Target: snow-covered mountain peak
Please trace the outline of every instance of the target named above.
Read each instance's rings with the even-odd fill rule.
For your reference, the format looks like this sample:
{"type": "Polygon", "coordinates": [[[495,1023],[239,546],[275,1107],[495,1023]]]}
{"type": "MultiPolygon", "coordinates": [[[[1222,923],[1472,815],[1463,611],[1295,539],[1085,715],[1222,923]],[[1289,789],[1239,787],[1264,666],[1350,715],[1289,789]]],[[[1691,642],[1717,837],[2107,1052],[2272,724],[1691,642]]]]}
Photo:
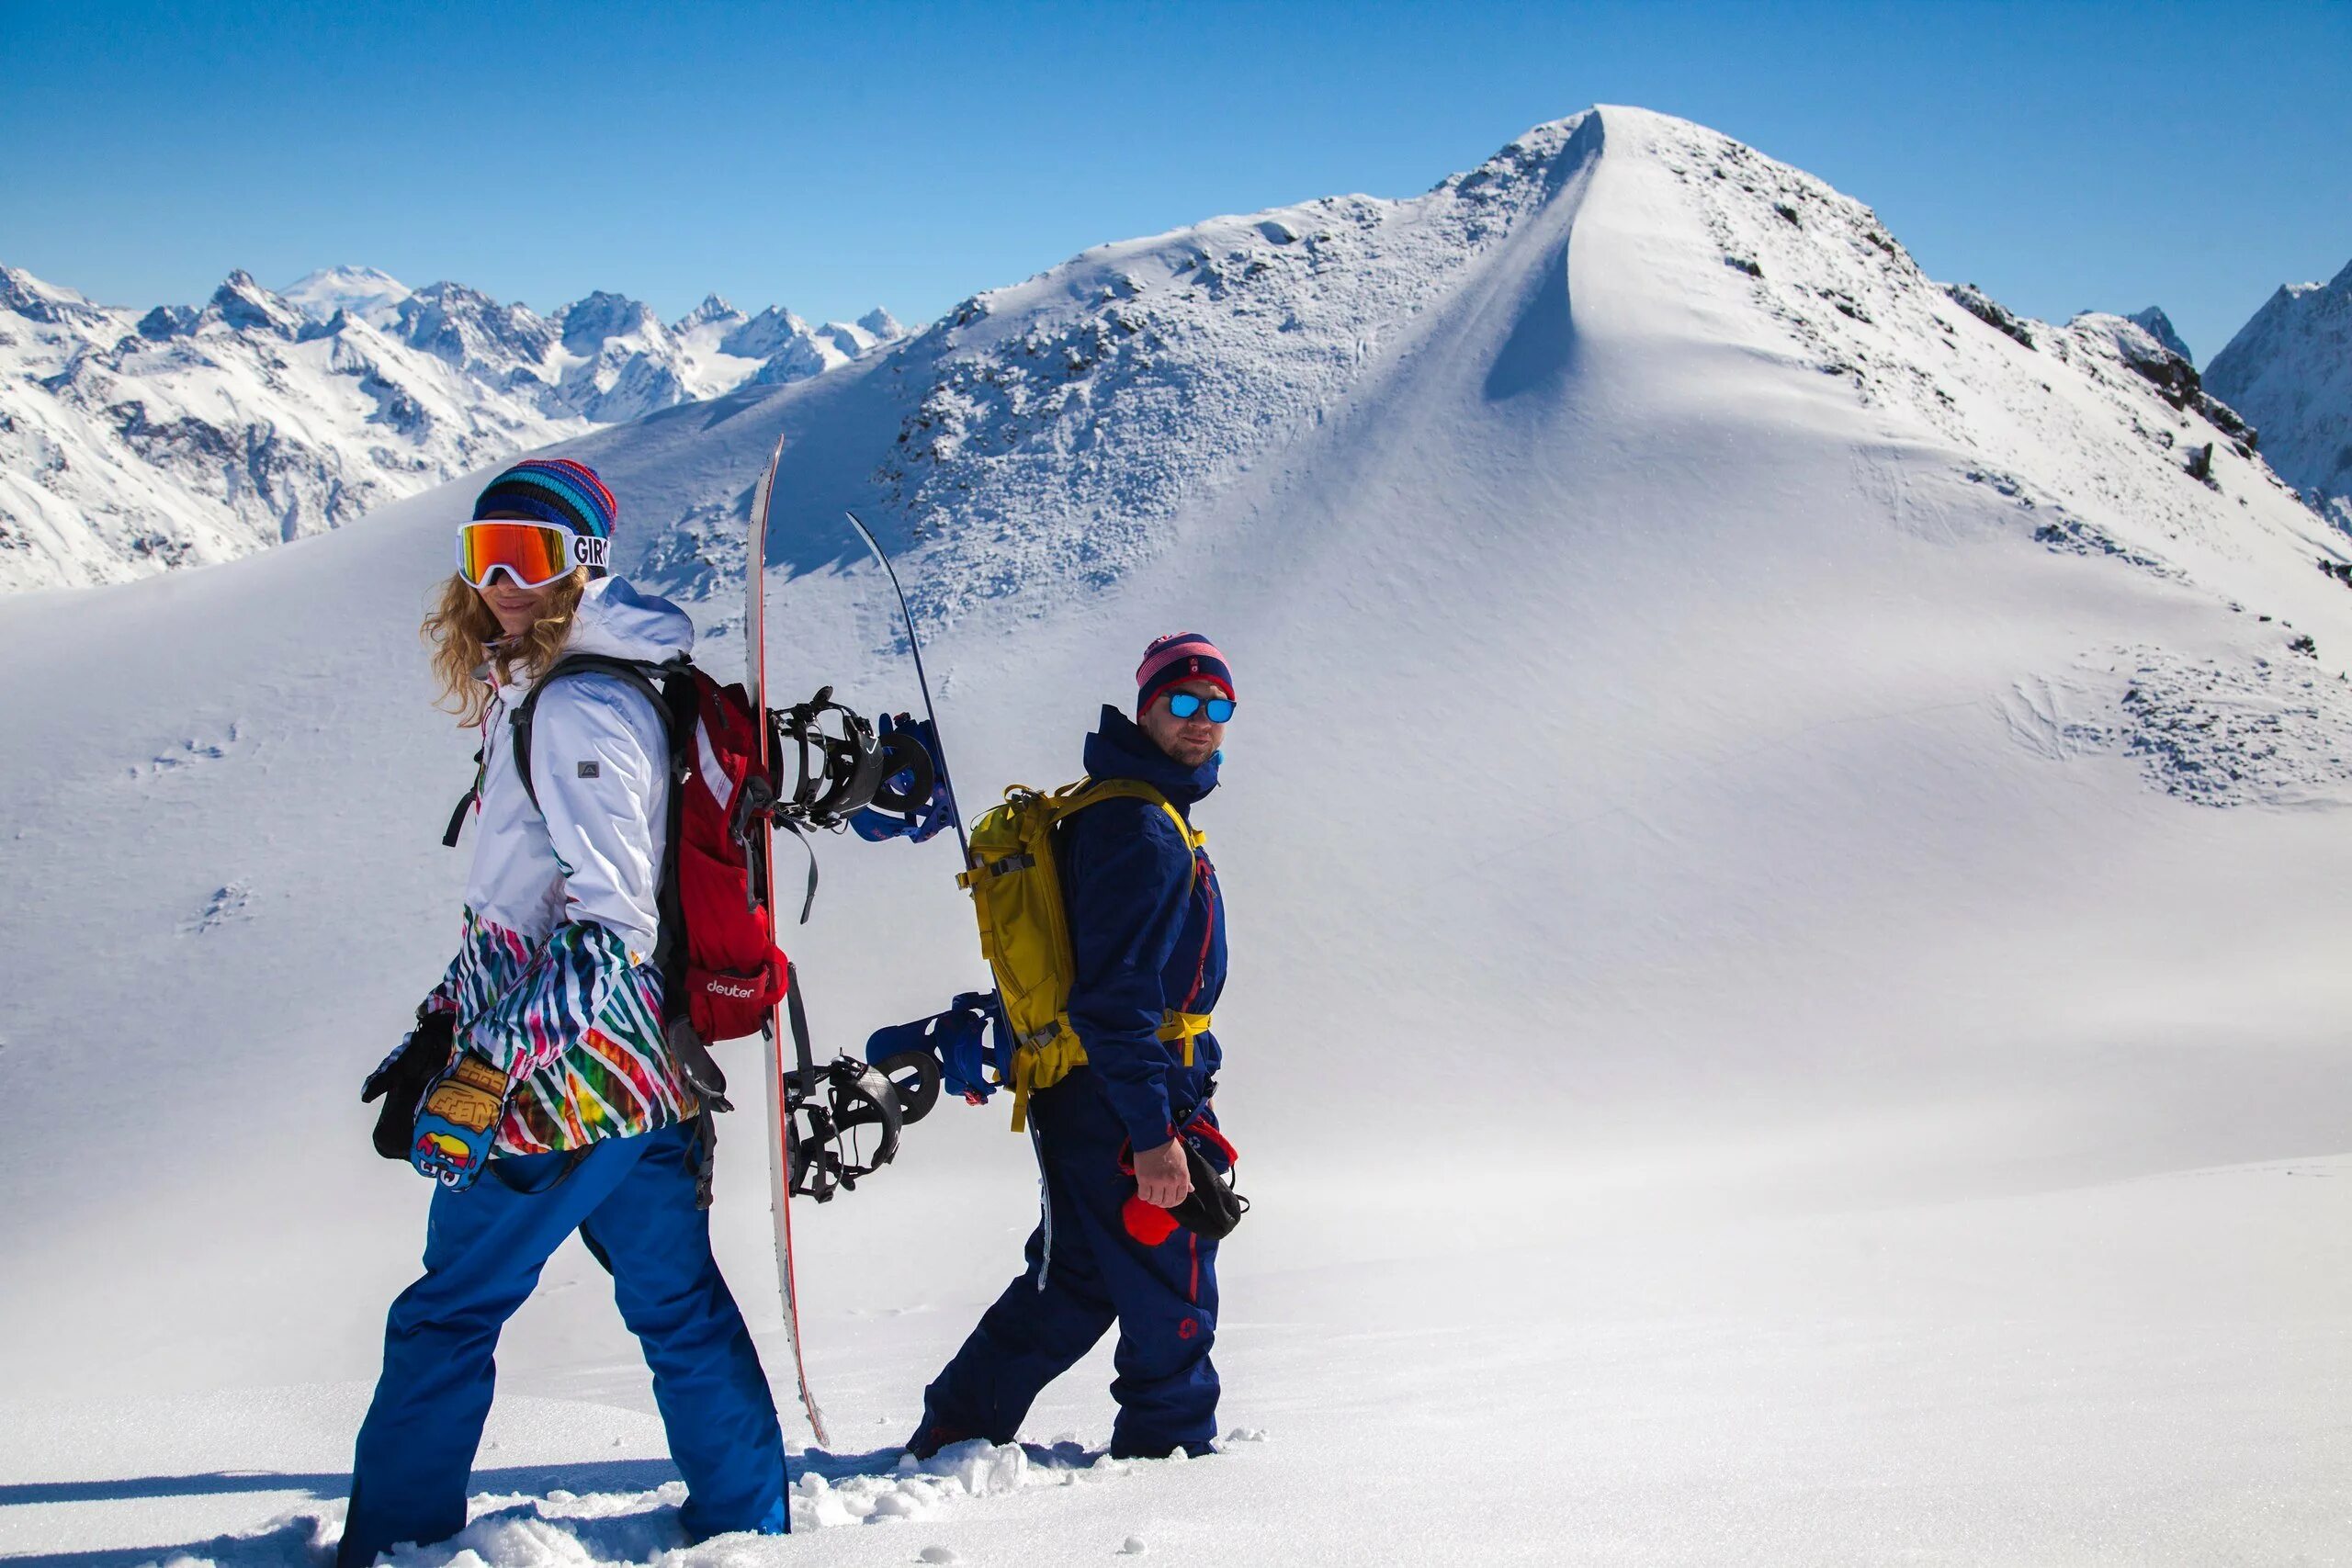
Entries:
{"type": "Polygon", "coordinates": [[[2213,358],[2206,372],[2210,386],[2262,427],[2265,451],[2275,468],[2346,528],[2352,531],[2352,263],[2347,263],[2330,282],[2283,285],[2213,358]]]}
{"type": "Polygon", "coordinates": [[[876,337],[860,325],[851,322],[827,321],[817,330],[817,335],[848,358],[856,358],[877,345],[876,337]]]}
{"type": "Polygon", "coordinates": [[[307,321],[303,313],[277,294],[259,284],[250,274],[241,269],[232,272],[211,297],[203,313],[206,320],[215,320],[237,331],[262,332],[289,338],[300,333],[307,321]]]}
{"type": "Polygon", "coordinates": [[[559,336],[551,325],[520,303],[502,305],[479,290],[447,281],[425,286],[397,304],[390,331],[401,340],[437,357],[453,367],[503,382],[519,369],[536,373],[555,348],[559,336]]]}
{"type": "Polygon", "coordinates": [[[960,558],[932,577],[933,609],[1009,592],[1041,593],[1068,573],[1096,586],[1114,580],[1161,545],[1163,519],[1237,480],[1258,459],[1346,403],[1353,385],[1414,331],[1417,316],[1472,280],[1487,254],[1599,156],[1601,120],[1590,111],[1533,129],[1475,168],[1407,201],[1349,195],[1204,221],[1159,235],[1096,247],[1023,282],[972,296],[888,358],[907,412],[877,473],[889,510],[960,558]],[[1008,536],[1023,539],[1035,564],[1019,571],[960,553],[1008,536]]]}
{"type": "Polygon", "coordinates": [[[314,322],[326,323],[341,310],[380,329],[393,323],[399,304],[410,297],[412,290],[391,276],[373,267],[346,265],[315,270],[277,293],[314,322]]]}
{"type": "Polygon", "coordinates": [[[693,310],[672,325],[672,331],[682,335],[696,329],[720,323],[730,323],[745,320],[743,314],[718,294],[711,293],[693,310]]]}
{"type": "Polygon", "coordinates": [[[2194,365],[2194,355],[2162,308],[2150,306],[2125,318],[2142,328],[2170,352],[2194,365]]]}
{"type": "Polygon", "coordinates": [[[2097,468],[2124,462],[2150,517],[2197,517],[2207,531],[2204,448],[2221,448],[2211,481],[2232,491],[2269,486],[2245,423],[2203,390],[2193,367],[2143,327],[2118,317],[2086,317],[2064,326],[2025,321],[1977,290],[1929,280],[1868,206],[1713,130],[1636,108],[1603,107],[1532,128],[1480,163],[1408,200],[1338,196],[1093,248],[1029,279],[972,296],[881,362],[900,422],[876,468],[884,513],[940,555],[919,593],[932,613],[951,615],[1002,594],[1044,604],[1073,580],[1100,590],[1170,545],[1174,520],[1227,506],[1268,505],[1258,474],[1343,411],[1377,403],[1414,355],[1437,351],[1433,311],[1453,321],[1534,263],[1541,311],[1498,350],[1486,394],[1508,401],[1559,385],[1585,346],[1610,332],[1656,337],[1663,353],[1756,355],[1803,366],[1864,413],[1973,455],[1963,467],[2033,495],[2035,506],[2108,510],[2097,468]],[[2107,455],[2052,466],[2019,463],[2018,431],[2045,418],[2065,426],[2067,450],[2107,455]],[[1577,259],[1602,252],[1622,258],[1612,268],[1577,259]]]}
{"type": "Polygon", "coordinates": [[[74,290],[47,283],[22,269],[0,264],[0,308],[31,321],[53,325],[68,322],[96,324],[105,319],[105,311],[74,290]]]}
{"type": "Polygon", "coordinates": [[[763,361],[778,353],[795,340],[808,335],[808,325],[791,311],[772,305],[757,314],[730,324],[718,345],[721,352],[733,356],[763,361]]]}
{"type": "Polygon", "coordinates": [[[1604,115],[1611,120],[1629,123],[1650,115],[1648,111],[1615,106],[1598,106],[1528,129],[1476,166],[1446,175],[1432,187],[1432,192],[1476,190],[1492,186],[1514,184],[1542,174],[1574,148],[1577,159],[1598,148],[1604,115]]]}
{"type": "Polygon", "coordinates": [[[666,343],[668,333],[649,305],[619,294],[600,290],[559,310],[552,319],[560,328],[565,348],[577,355],[595,355],[615,340],[626,339],[647,344],[666,343]]]}

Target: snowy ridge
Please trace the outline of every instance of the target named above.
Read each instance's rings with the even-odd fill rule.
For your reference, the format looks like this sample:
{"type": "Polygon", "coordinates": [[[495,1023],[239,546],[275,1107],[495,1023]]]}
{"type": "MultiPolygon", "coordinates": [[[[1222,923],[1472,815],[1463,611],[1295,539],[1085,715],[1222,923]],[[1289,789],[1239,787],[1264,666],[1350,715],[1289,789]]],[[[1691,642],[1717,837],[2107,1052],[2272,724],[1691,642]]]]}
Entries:
{"type": "Polygon", "coordinates": [[[815,329],[785,313],[763,355],[729,353],[726,339],[748,320],[717,299],[672,327],[621,296],[596,293],[546,318],[447,282],[415,292],[375,269],[345,267],[311,274],[280,295],[238,272],[201,308],[159,307],[143,314],[99,306],[15,269],[0,267],[0,590],[114,581],[172,567],[209,564],[348,523],[381,502],[420,491],[514,453],[748,383],[801,379],[849,362],[900,331],[885,312],[867,318],[880,329],[834,323],[815,329]]]}
{"type": "Polygon", "coordinates": [[[1202,224],[1148,239],[1101,247],[1023,284],[973,297],[892,358],[888,372],[910,407],[876,475],[889,505],[925,536],[947,538],[926,601],[937,608],[1042,581],[1102,586],[1152,548],[1158,524],[1326,416],[1400,330],[1464,276],[1598,145],[1598,121],[1585,114],[1534,130],[1476,168],[1409,202],[1346,196],[1202,224]]]}
{"type": "MultiPolygon", "coordinates": [[[[1203,629],[1229,652],[1241,690],[1220,790],[1201,808],[1234,922],[1219,1103],[1254,1207],[1222,1258],[1224,1422],[1272,1438],[1213,1459],[1102,1474],[1107,1347],[1032,1410],[1019,1488],[987,1450],[978,1487],[891,1463],[927,1380],[1011,1274],[1035,1214],[1034,1159],[996,1106],[941,1108],[854,1196],[795,1213],[811,1372],[844,1451],[799,1457],[859,1526],[699,1548],[698,1564],[1096,1562],[1124,1553],[1186,1562],[2118,1562],[2328,1560],[2352,1502],[2343,1425],[2352,1083],[2344,1041],[2352,556],[2143,328],[2109,316],[2051,325],[1925,277],[1861,203],[1696,125],[1603,107],[1408,202],[1309,203],[1087,254],[899,348],[779,389],[750,385],[576,438],[621,497],[628,570],[687,599],[714,672],[733,671],[743,507],[771,442],[787,438],[768,591],[783,691],[830,683],[863,712],[916,701],[888,588],[839,519],[853,505],[884,525],[925,615],[932,682],[967,810],[1007,784],[1074,778],[1080,736],[1156,632],[1203,629]]],[[[474,742],[430,707],[414,629],[469,496],[456,484],[221,570],[0,603],[0,821],[11,1009],[0,1023],[0,1252],[31,1288],[0,1293],[0,1538],[12,1551],[288,1568],[326,1544],[387,1303],[412,1275],[428,1193],[371,1153],[356,1089],[447,962],[463,864],[436,845],[474,742]]],[[[529,1564],[661,1561],[676,1538],[646,1378],[595,1263],[568,1246],[500,1347],[500,1404],[476,1479],[474,1557],[529,1564]]],[[[981,976],[950,850],[828,840],[816,919],[789,936],[821,1052],[935,1009],[981,976]]],[[[713,1238],[774,1373],[782,1371],[757,1117],[723,1122],[713,1238]]]]}
{"type": "Polygon", "coordinates": [[[2326,509],[2341,527],[2352,532],[2352,262],[2330,282],[2282,286],[2211,362],[2207,377],[2216,391],[2247,414],[2263,431],[2266,455],[2283,478],[2304,490],[2314,506],[2326,509]]]}

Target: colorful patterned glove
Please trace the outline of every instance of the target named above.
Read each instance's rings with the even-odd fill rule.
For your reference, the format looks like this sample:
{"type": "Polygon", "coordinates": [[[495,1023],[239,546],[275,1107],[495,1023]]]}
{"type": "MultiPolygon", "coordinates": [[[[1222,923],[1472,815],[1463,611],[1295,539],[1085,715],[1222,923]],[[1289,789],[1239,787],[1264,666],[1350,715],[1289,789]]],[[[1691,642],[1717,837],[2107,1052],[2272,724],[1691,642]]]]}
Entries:
{"type": "Polygon", "coordinates": [[[460,1191],[473,1184],[488,1158],[511,1089],[506,1076],[486,1058],[469,1051],[458,1053],[449,1068],[428,1088],[417,1111],[409,1158],[417,1171],[460,1191]]]}

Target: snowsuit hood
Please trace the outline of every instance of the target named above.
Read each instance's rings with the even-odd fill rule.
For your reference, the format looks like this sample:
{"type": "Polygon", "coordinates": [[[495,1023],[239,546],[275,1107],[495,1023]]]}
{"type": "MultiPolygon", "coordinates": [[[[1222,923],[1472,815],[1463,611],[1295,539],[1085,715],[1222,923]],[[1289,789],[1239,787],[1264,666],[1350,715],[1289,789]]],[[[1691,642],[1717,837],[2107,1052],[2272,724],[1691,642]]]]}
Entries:
{"type": "Polygon", "coordinates": [[[592,581],[585,588],[563,654],[592,654],[658,661],[691,654],[695,641],[693,624],[684,612],[665,599],[641,592],[623,578],[610,577],[592,581]]]}

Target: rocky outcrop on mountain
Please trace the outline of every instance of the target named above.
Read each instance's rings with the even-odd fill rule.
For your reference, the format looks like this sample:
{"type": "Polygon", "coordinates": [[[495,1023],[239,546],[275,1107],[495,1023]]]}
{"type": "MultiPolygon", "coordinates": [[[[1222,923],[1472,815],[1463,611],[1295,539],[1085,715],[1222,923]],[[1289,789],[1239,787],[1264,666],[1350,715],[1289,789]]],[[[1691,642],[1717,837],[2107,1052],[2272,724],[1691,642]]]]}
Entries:
{"type": "Polygon", "coordinates": [[[2020,319],[1973,284],[1944,285],[1944,290],[1950,298],[1971,314],[2027,349],[2038,346],[2032,333],[2020,319]]]}
{"type": "MultiPolygon", "coordinates": [[[[2069,325],[2072,330],[2104,336],[2125,367],[2152,385],[2173,409],[2179,411],[2193,409],[2235,444],[2241,456],[2248,456],[2257,442],[2257,431],[2233,410],[2205,389],[2199,373],[2185,354],[2169,345],[2136,319],[2089,312],[2076,317],[2069,325]]],[[[2154,313],[2159,323],[2168,327],[2160,311],[2154,313]]]]}

